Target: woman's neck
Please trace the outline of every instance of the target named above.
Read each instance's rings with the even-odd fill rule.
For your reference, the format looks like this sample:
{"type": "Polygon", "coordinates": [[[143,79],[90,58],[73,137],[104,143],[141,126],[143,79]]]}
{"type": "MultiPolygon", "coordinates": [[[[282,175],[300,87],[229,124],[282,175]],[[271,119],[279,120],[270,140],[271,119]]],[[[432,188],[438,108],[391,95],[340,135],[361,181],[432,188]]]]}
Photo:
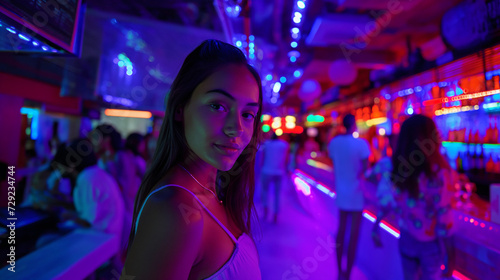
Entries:
{"type": "Polygon", "coordinates": [[[187,172],[191,174],[197,181],[205,187],[210,189],[215,192],[215,186],[217,173],[217,169],[209,164],[206,163],[200,160],[196,161],[189,160],[189,157],[185,161],[180,163],[181,166],[185,168],[187,172]]]}

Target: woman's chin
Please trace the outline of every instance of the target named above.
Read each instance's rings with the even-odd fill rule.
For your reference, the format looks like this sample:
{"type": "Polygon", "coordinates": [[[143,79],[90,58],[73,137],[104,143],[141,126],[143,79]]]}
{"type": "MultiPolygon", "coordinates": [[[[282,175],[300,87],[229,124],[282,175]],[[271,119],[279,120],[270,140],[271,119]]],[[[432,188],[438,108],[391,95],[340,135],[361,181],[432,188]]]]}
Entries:
{"type": "Polygon", "coordinates": [[[223,171],[229,171],[234,165],[236,161],[230,160],[223,160],[225,161],[220,161],[216,162],[213,166],[217,168],[218,170],[223,171]]]}
{"type": "Polygon", "coordinates": [[[234,162],[232,163],[223,163],[219,165],[219,168],[217,168],[218,170],[223,171],[228,171],[234,166],[234,162]]]}

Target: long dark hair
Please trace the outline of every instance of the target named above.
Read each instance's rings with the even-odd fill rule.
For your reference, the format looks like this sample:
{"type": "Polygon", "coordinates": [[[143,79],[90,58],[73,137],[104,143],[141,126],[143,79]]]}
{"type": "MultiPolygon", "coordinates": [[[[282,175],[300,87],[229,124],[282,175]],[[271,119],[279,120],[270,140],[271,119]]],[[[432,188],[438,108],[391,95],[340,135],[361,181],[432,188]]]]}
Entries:
{"type": "Polygon", "coordinates": [[[181,161],[190,151],[186,140],[182,123],[175,121],[175,111],[179,108],[184,108],[189,101],[196,87],[212,74],[228,64],[245,65],[255,78],[259,88],[259,108],[254,121],[254,129],[251,141],[238,158],[230,171],[217,171],[216,188],[219,197],[224,201],[224,205],[234,222],[243,232],[251,234],[251,221],[255,210],[253,199],[255,188],[255,176],[254,169],[255,157],[260,141],[259,123],[262,109],[262,88],[260,76],[254,68],[249,64],[241,50],[229,44],[215,40],[206,40],[189,54],[186,58],[168,93],[165,115],[161,128],[156,148],[150,168],[147,170],[136,197],[131,231],[128,245],[132,244],[135,235],[137,216],[146,198],[153,188],[167,172],[171,168],[181,161]]]}
{"type": "Polygon", "coordinates": [[[393,169],[391,179],[398,189],[402,191],[408,191],[411,198],[417,198],[419,194],[418,179],[423,171],[428,178],[435,178],[435,177],[440,168],[449,168],[449,165],[440,152],[441,148],[441,142],[439,133],[433,120],[427,116],[421,115],[413,115],[402,124],[396,147],[392,157],[393,169]]]}

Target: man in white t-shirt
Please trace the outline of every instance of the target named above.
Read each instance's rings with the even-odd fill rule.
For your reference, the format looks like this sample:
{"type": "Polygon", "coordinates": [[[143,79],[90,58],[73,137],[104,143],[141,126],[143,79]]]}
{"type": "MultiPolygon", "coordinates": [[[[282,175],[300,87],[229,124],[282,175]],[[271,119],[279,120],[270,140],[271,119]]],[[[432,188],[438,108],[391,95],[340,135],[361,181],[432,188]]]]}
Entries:
{"type": "Polygon", "coordinates": [[[355,257],[358,242],[364,199],[363,192],[361,187],[363,174],[368,167],[368,158],[370,154],[370,150],[366,141],[354,137],[353,134],[357,129],[354,115],[348,114],[343,118],[343,124],[346,130],[345,134],[339,135],[332,139],[328,146],[329,156],[332,160],[334,165],[334,169],[336,196],[336,203],[339,210],[339,223],[337,237],[336,241],[337,245],[337,260],[339,275],[339,279],[349,279],[355,257]],[[342,255],[344,243],[347,219],[352,219],[348,248],[347,259],[347,266],[346,271],[342,270],[342,255]]]}
{"type": "MultiPolygon", "coordinates": [[[[125,208],[124,201],[118,185],[115,179],[105,171],[98,167],[96,157],[91,142],[87,139],[81,138],[74,141],[64,149],[64,153],[58,158],[54,160],[53,165],[60,172],[63,177],[72,177],[76,183],[73,192],[73,199],[75,210],[67,210],[61,214],[61,218],[64,222],[70,220],[83,227],[89,227],[118,237],[120,246],[124,246],[123,241],[128,237],[124,232],[125,208]]],[[[118,252],[112,259],[113,265],[118,269],[121,267],[120,252],[118,252]]]]}
{"type": "Polygon", "coordinates": [[[263,164],[261,170],[261,179],[262,189],[261,198],[264,209],[264,221],[267,217],[268,213],[268,195],[270,184],[274,183],[274,197],[273,220],[276,224],[279,210],[279,203],[281,184],[287,169],[289,154],[289,145],[286,141],[279,139],[276,134],[273,134],[270,140],[266,141],[262,147],[263,151],[263,164]]]}

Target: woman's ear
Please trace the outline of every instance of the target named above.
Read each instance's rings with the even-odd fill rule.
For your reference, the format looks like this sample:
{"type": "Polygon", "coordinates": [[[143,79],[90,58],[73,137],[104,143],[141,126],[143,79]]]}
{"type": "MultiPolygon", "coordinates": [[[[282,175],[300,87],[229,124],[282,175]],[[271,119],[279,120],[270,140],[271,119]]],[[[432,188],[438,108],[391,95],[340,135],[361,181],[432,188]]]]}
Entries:
{"type": "Polygon", "coordinates": [[[175,121],[183,121],[183,109],[181,108],[177,108],[175,112],[174,119],[175,117],[175,121]]]}

